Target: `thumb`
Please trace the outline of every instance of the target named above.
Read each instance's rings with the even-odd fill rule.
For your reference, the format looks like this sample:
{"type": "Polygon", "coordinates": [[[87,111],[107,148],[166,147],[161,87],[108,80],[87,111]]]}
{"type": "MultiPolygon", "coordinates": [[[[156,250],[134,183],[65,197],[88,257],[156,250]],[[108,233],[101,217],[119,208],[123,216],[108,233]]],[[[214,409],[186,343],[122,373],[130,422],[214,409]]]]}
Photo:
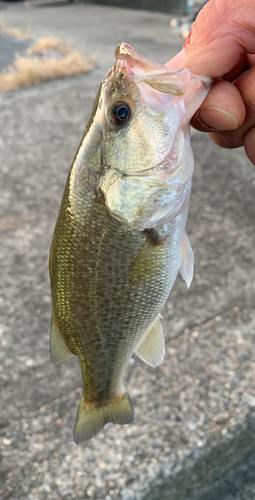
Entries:
{"type": "Polygon", "coordinates": [[[199,13],[188,37],[185,42],[183,50],[170,62],[167,65],[171,66],[171,62],[180,67],[188,67],[193,73],[202,74],[213,77],[220,77],[232,70],[246,53],[255,54],[255,29],[254,0],[210,0],[199,13]]]}

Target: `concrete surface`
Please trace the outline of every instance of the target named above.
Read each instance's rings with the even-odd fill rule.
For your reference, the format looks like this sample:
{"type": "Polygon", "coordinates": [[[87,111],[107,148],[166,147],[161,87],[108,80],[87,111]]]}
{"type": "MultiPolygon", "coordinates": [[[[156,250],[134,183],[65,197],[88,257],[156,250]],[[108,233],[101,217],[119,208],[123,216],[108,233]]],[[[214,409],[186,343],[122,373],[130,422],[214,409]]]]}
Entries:
{"type": "Polygon", "coordinates": [[[31,45],[31,41],[27,40],[22,40],[17,37],[9,36],[0,31],[0,48],[1,46],[0,55],[0,71],[1,71],[14,63],[16,54],[18,53],[22,55],[26,52],[27,48],[31,45]]]}
{"type": "Polygon", "coordinates": [[[0,500],[69,500],[73,499],[114,500],[204,500],[211,487],[212,499],[229,500],[234,497],[217,496],[217,490],[228,476],[240,472],[240,489],[245,492],[241,471],[244,463],[251,471],[254,467],[255,427],[255,321],[254,298],[255,287],[254,222],[255,170],[241,149],[231,151],[218,149],[205,134],[193,133],[196,168],[187,230],[195,255],[195,277],[189,292],[179,276],[163,312],[166,341],[166,356],[162,366],[152,369],[136,358],[131,361],[126,381],[135,409],[135,422],[128,426],[107,425],[99,435],[84,446],[76,446],[71,439],[81,388],[81,380],[77,360],[73,359],[56,366],[51,364],[49,354],[50,294],[48,274],[48,256],[50,243],[67,174],[89,116],[99,83],[113,63],[113,51],[118,42],[125,41],[149,58],[164,62],[180,49],[180,40],[168,34],[169,16],[154,13],[78,4],[55,7],[37,7],[27,3],[2,9],[0,19],[10,27],[31,28],[31,36],[55,35],[97,57],[97,66],[90,74],[0,96],[0,174],[1,284],[0,377],[1,397],[0,420],[1,458],[0,500]]]}
{"type": "Polygon", "coordinates": [[[229,471],[224,479],[216,482],[212,487],[207,488],[205,492],[196,500],[254,500],[255,496],[255,484],[254,480],[255,462],[255,454],[250,455],[252,456],[247,457],[238,464],[238,466],[229,471]]]}
{"type": "Polygon", "coordinates": [[[183,15],[187,14],[187,0],[134,0],[92,0],[89,2],[85,0],[86,3],[89,3],[105,5],[111,5],[117,7],[133,8],[138,9],[148,10],[167,13],[177,15],[183,15]]]}

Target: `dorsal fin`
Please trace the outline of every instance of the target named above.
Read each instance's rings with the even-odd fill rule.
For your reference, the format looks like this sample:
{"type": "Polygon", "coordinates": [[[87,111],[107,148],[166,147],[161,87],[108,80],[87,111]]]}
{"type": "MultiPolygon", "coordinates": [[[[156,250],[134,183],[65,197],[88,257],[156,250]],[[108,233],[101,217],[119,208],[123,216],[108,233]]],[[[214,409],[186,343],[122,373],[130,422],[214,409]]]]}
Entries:
{"type": "Polygon", "coordinates": [[[194,266],[194,258],[192,249],[187,235],[185,231],[184,233],[181,245],[180,271],[183,278],[187,285],[187,288],[189,288],[193,278],[194,266]]]}
{"type": "Polygon", "coordinates": [[[52,319],[51,324],[50,341],[50,345],[51,361],[55,363],[57,363],[68,359],[73,355],[70,351],[66,345],[55,324],[53,318],[52,319]]]}
{"type": "Polygon", "coordinates": [[[153,322],[145,333],[135,349],[135,354],[146,363],[153,367],[160,365],[163,361],[165,352],[165,347],[163,331],[162,326],[160,320],[160,313],[153,322]]]}

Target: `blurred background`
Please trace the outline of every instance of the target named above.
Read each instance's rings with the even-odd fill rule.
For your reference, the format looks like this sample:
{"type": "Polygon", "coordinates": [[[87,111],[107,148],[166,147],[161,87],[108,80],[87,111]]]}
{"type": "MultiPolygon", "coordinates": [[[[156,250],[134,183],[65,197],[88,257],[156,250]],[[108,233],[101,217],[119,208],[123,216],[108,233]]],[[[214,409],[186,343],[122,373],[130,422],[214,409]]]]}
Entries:
{"type": "Polygon", "coordinates": [[[254,500],[255,390],[255,358],[254,351],[255,321],[254,300],[255,290],[254,219],[255,171],[242,150],[223,150],[214,145],[208,136],[193,130],[191,134],[195,158],[195,172],[187,228],[195,258],[195,276],[189,291],[179,276],[162,313],[166,345],[166,356],[163,364],[154,370],[134,356],[130,362],[125,383],[133,401],[135,412],[135,422],[127,426],[106,425],[101,433],[83,446],[74,445],[72,435],[82,385],[78,363],[74,358],[57,365],[50,364],[49,333],[51,305],[48,265],[49,248],[67,175],[89,117],[99,85],[114,62],[114,49],[123,40],[146,57],[164,64],[179,51],[201,4],[172,1],[160,2],[75,2],[41,0],[0,2],[0,298],[0,500],[69,500],[73,499],[114,500],[254,500]]]}

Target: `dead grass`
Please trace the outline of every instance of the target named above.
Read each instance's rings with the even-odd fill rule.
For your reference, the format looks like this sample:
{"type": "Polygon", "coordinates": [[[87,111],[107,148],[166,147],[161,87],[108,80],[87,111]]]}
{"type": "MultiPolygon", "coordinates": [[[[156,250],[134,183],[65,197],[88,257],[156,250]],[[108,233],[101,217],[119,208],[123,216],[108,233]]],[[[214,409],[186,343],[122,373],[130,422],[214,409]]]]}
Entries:
{"type": "Polygon", "coordinates": [[[31,40],[31,34],[29,28],[25,29],[27,30],[22,30],[19,28],[7,28],[4,23],[0,22],[0,28],[3,32],[4,33],[9,36],[13,36],[23,40],[31,40]]]}
{"type": "Polygon", "coordinates": [[[15,90],[22,87],[37,85],[41,82],[72,76],[90,71],[94,64],[91,60],[85,60],[83,54],[75,50],[60,60],[46,57],[41,58],[37,57],[26,57],[18,56],[12,69],[8,73],[0,74],[0,92],[5,92],[11,90],[15,90]]]}
{"type": "Polygon", "coordinates": [[[14,65],[3,73],[0,73],[0,92],[4,92],[17,89],[23,87],[37,85],[42,82],[73,76],[90,71],[94,65],[94,59],[85,59],[82,53],[65,44],[60,40],[56,38],[42,38],[27,50],[27,55],[23,56],[17,55],[14,65]],[[57,57],[47,55],[47,51],[54,51],[57,57]]]}
{"type": "Polygon", "coordinates": [[[28,53],[42,53],[46,51],[58,51],[60,54],[65,55],[70,54],[73,50],[71,46],[64,43],[59,39],[54,37],[49,37],[45,38],[42,38],[35,43],[28,49],[28,53]]]}

